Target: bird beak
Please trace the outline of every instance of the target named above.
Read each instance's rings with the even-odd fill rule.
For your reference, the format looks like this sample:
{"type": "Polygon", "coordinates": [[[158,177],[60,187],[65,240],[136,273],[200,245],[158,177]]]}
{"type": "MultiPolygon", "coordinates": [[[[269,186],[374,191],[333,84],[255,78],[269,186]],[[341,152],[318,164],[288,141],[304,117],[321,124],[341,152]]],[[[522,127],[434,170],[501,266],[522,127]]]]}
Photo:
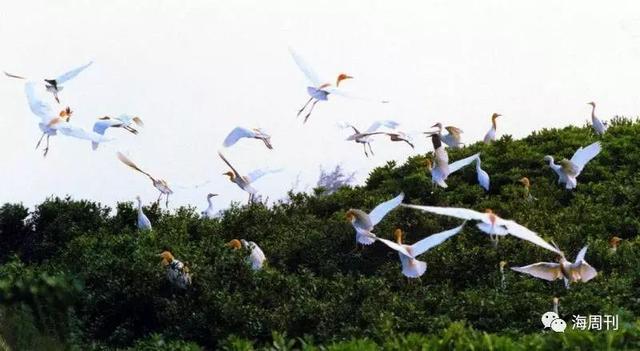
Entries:
{"type": "Polygon", "coordinates": [[[437,127],[438,124],[437,123],[433,125],[429,128],[433,128],[437,127]]]}
{"type": "Polygon", "coordinates": [[[437,134],[437,132],[433,131],[429,132],[423,132],[423,134],[425,134],[427,136],[431,136],[435,134],[437,134]]]}

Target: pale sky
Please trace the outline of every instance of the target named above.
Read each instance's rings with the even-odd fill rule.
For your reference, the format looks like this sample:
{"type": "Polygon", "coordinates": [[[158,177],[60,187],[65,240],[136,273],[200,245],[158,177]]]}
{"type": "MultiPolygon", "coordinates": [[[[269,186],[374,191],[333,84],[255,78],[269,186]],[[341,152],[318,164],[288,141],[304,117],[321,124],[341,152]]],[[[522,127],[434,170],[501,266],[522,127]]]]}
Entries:
{"type": "Polygon", "coordinates": [[[89,130],[97,117],[125,113],[139,115],[146,124],[137,137],[120,130],[108,130],[108,135],[117,139],[93,152],[89,142],[63,136],[53,136],[48,157],[33,149],[41,133],[25,99],[23,81],[0,77],[0,99],[4,113],[0,121],[0,202],[22,202],[29,207],[52,195],[89,199],[112,205],[118,201],[131,201],[138,193],[146,203],[156,199],[157,191],[146,178],[118,162],[115,151],[127,152],[143,169],[175,186],[212,182],[196,191],[176,188],[170,206],[193,205],[204,210],[208,191],[222,194],[215,201],[219,209],[234,201],[246,201],[246,194],[220,174],[228,169],[216,155],[226,134],[235,126],[262,127],[270,131],[275,150],[267,150],[260,141],[245,140],[223,152],[242,174],[264,166],[285,168],[285,172],[258,180],[254,187],[272,200],[283,198],[299,176],[299,190],[310,190],[317,180],[320,166],[331,168],[341,162],[362,184],[372,169],[394,159],[402,163],[408,156],[431,150],[430,142],[419,137],[415,151],[382,138],[372,144],[376,155],[365,159],[361,146],[344,140],[350,133],[335,126],[345,120],[365,129],[376,119],[396,119],[404,130],[424,130],[438,121],[463,128],[466,143],[481,139],[490,126],[490,115],[497,111],[505,116],[498,121],[498,133],[522,137],[537,129],[585,123],[590,114],[589,100],[598,102],[597,114],[605,120],[615,115],[637,116],[640,109],[638,86],[640,74],[640,4],[636,1],[259,1],[2,1],[0,8],[0,69],[34,78],[53,77],[93,59],[94,64],[64,87],[60,98],[75,111],[72,122],[89,130]],[[319,104],[306,126],[296,119],[296,112],[307,99],[305,78],[288,54],[290,45],[330,82],[343,71],[356,78],[343,84],[356,94],[390,99],[386,105],[336,97],[319,104]]]}

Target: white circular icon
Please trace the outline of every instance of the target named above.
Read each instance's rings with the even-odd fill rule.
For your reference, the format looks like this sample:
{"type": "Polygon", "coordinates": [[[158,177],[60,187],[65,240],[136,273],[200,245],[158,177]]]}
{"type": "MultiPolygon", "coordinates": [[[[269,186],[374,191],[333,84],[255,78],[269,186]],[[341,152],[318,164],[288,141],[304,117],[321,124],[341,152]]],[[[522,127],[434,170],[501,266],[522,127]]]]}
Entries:
{"type": "Polygon", "coordinates": [[[563,320],[558,318],[558,319],[553,320],[551,324],[551,329],[556,332],[564,332],[567,326],[566,322],[563,320]]]}
{"type": "Polygon", "coordinates": [[[547,313],[543,314],[541,320],[545,328],[547,328],[551,327],[553,321],[560,318],[559,317],[558,314],[554,312],[545,312],[547,313]]]}

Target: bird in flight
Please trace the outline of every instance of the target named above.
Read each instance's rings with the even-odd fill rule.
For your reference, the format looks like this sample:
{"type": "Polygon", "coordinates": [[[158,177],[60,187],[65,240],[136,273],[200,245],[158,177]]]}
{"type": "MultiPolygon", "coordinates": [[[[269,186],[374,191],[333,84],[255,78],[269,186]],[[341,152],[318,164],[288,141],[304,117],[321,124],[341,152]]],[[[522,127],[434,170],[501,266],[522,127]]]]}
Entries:
{"type": "MultiPolygon", "coordinates": [[[[74,78],[93,63],[91,60],[90,62],[82,66],[73,69],[55,78],[51,79],[44,79],[46,90],[52,94],[57,102],[60,103],[60,98],[59,100],[58,94],[63,88],[62,84],[74,78]]],[[[7,77],[8,77],[26,80],[27,78],[17,75],[4,72],[7,77]]]]}
{"type": "Polygon", "coordinates": [[[119,160],[126,165],[135,170],[145,175],[152,181],[153,185],[160,193],[156,203],[159,203],[164,194],[166,198],[165,206],[168,207],[169,197],[173,192],[166,181],[162,179],[156,178],[141,169],[133,162],[123,154],[119,151],[117,154],[119,160]]]}
{"type": "Polygon", "coordinates": [[[268,174],[279,172],[282,170],[280,169],[258,169],[253,171],[246,176],[242,176],[230,163],[222,154],[223,153],[218,152],[219,157],[232,169],[222,174],[228,176],[230,181],[234,183],[243,190],[249,193],[249,202],[252,202],[254,198],[257,191],[251,184],[260,178],[268,174]]]}
{"type": "MultiPolygon", "coordinates": [[[[109,128],[121,128],[137,136],[138,132],[135,128],[134,124],[143,128],[144,124],[140,118],[136,116],[132,116],[124,114],[118,117],[114,118],[107,116],[101,117],[94,123],[93,130],[96,134],[104,135],[106,130],[109,128]]],[[[94,141],[92,144],[93,151],[97,149],[100,144],[94,141]]]]}
{"type": "Polygon", "coordinates": [[[549,155],[544,156],[544,160],[548,162],[550,167],[555,171],[558,176],[558,184],[565,184],[566,189],[574,189],[577,185],[577,178],[580,174],[588,162],[590,161],[601,152],[602,148],[600,142],[596,142],[584,147],[580,147],[574,154],[570,160],[562,159],[557,165],[554,161],[554,158],[549,155]]]}
{"type": "Polygon", "coordinates": [[[376,235],[372,232],[375,226],[391,211],[399,206],[402,202],[404,198],[404,193],[400,193],[399,195],[392,199],[377,205],[369,214],[359,209],[350,209],[346,212],[345,217],[353,226],[356,232],[356,250],[358,244],[369,245],[375,242],[376,235]]]}
{"type": "Polygon", "coordinates": [[[223,147],[228,147],[232,146],[236,143],[243,138],[251,138],[261,140],[265,145],[269,149],[273,149],[271,142],[271,136],[261,129],[260,128],[250,129],[242,127],[236,127],[228,134],[223,143],[223,147]]]}

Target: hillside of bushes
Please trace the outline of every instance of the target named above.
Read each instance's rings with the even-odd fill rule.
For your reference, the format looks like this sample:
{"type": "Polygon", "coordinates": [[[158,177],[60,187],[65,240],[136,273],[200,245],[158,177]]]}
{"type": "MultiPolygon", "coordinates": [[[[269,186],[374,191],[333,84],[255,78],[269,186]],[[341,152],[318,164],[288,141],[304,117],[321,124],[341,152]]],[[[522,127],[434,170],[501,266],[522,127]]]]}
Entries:
{"type": "MultiPolygon", "coordinates": [[[[492,145],[474,144],[460,150],[449,150],[450,161],[481,152],[482,166],[491,176],[491,191],[485,192],[476,182],[474,167],[457,172],[448,179],[449,189],[434,188],[424,165],[428,153],[372,170],[364,186],[345,186],[330,194],[319,188],[312,193],[290,193],[287,200],[268,206],[260,204],[233,204],[216,219],[201,219],[197,208],[180,208],[169,212],[154,205],[143,208],[153,224],[153,231],[136,230],[136,211],[132,203],[120,203],[113,209],[88,200],[52,197],[31,210],[20,204],[4,204],[0,209],[0,350],[214,350],[293,349],[316,350],[452,350],[573,350],[640,349],[640,160],[640,122],[618,118],[603,137],[596,137],[588,126],[538,131],[519,141],[505,135],[492,145]],[[469,224],[464,231],[421,257],[429,265],[425,276],[411,281],[402,276],[397,254],[379,243],[354,252],[354,231],[344,214],[350,208],[368,210],[403,191],[407,203],[463,207],[479,210],[490,208],[502,217],[512,219],[556,242],[572,261],[580,248],[589,244],[586,260],[599,271],[597,279],[565,289],[562,281],[548,282],[505,269],[503,285],[499,265],[504,260],[508,267],[555,260],[553,254],[515,237],[504,237],[495,248],[487,236],[469,224]],[[545,154],[569,158],[577,148],[601,139],[603,150],[583,171],[574,192],[557,185],[557,175],[542,161],[545,154]],[[184,291],[169,284],[157,254],[167,249],[190,267],[193,285],[184,291]],[[619,315],[618,331],[571,331],[572,315],[619,315]],[[268,257],[266,268],[255,273],[245,261],[246,251],[235,251],[224,245],[235,237],[257,242],[268,257]],[[564,335],[542,330],[541,315],[552,309],[552,297],[560,298],[559,313],[570,325],[564,335]],[[528,201],[519,179],[528,176],[535,201],[528,201]],[[615,252],[608,243],[613,235],[623,239],[615,252]]],[[[400,208],[390,213],[376,228],[377,235],[391,239],[395,228],[404,229],[408,243],[460,224],[458,220],[400,208]]]]}

